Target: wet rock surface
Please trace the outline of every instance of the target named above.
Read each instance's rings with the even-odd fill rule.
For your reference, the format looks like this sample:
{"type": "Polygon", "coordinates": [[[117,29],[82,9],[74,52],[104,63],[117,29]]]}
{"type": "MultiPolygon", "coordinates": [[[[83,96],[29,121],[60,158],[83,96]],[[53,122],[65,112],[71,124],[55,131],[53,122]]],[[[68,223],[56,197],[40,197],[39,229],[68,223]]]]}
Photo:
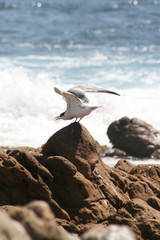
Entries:
{"type": "MultiPolygon", "coordinates": [[[[73,123],[68,126],[55,133],[41,148],[37,149],[27,147],[4,150],[0,148],[0,212],[9,214],[9,217],[20,223],[28,235],[32,239],[58,239],[53,237],[55,233],[51,225],[59,225],[63,226],[63,233],[57,234],[69,234],[65,230],[75,234],[78,234],[80,238],[90,229],[96,226],[102,226],[106,228],[109,224],[114,224],[127,225],[136,235],[137,239],[160,239],[160,165],[134,165],[130,163],[125,159],[119,160],[115,167],[111,168],[102,162],[96,142],[84,126],[78,123],[73,123]],[[31,200],[42,200],[45,202],[40,202],[40,206],[36,204],[31,200]],[[47,232],[51,234],[46,236],[47,232]],[[31,225],[30,220],[33,221],[31,225]]],[[[79,238],[72,234],[64,239],[79,238]]]]}
{"type": "Polygon", "coordinates": [[[140,119],[136,118],[129,119],[128,117],[124,117],[120,119],[116,121],[115,121],[108,127],[107,134],[110,140],[114,147],[120,149],[124,151],[129,155],[142,158],[143,157],[149,157],[160,158],[160,131],[159,131],[155,129],[149,124],[145,122],[140,119]]]}

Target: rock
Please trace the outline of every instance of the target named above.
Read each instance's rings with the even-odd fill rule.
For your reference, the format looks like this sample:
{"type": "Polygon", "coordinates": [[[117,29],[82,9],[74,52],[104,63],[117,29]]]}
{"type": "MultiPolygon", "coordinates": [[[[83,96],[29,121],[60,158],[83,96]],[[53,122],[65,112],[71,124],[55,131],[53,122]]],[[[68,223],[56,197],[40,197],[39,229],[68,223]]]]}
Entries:
{"type": "MultiPolygon", "coordinates": [[[[151,157],[152,154],[158,149],[160,149],[160,131],[159,131],[155,129],[149,124],[137,118],[129,119],[128,117],[124,117],[112,123],[111,124],[108,128],[107,133],[109,138],[111,142],[115,148],[118,148],[124,151],[129,155],[131,155],[137,157],[151,157]]],[[[156,157],[156,152],[155,155],[156,157]]]]}
{"type": "Polygon", "coordinates": [[[126,152],[123,151],[117,148],[114,148],[114,150],[107,153],[106,151],[105,156],[109,156],[114,157],[114,156],[119,157],[123,157],[127,155],[126,152]]]}
{"type": "Polygon", "coordinates": [[[111,152],[110,148],[106,145],[101,145],[96,141],[98,149],[98,154],[99,152],[100,156],[110,155],[111,153],[111,152]]]}
{"type": "Polygon", "coordinates": [[[27,233],[25,229],[19,222],[12,219],[11,218],[9,215],[4,212],[0,212],[0,239],[3,240],[31,240],[30,236],[27,233]]]}
{"type": "Polygon", "coordinates": [[[47,203],[43,201],[33,201],[23,207],[17,207],[10,211],[10,216],[19,223],[23,225],[31,239],[34,240],[41,240],[45,239],[50,240],[78,240],[79,238],[71,234],[66,231],[56,223],[56,220],[54,215],[51,209],[47,203]]]}
{"type": "Polygon", "coordinates": [[[137,226],[139,230],[140,230],[143,237],[143,239],[156,239],[158,240],[160,237],[160,216],[159,211],[156,210],[151,207],[145,201],[136,198],[131,201],[128,202],[126,206],[127,211],[134,217],[136,226],[137,226]]]}
{"type": "Polygon", "coordinates": [[[109,223],[125,224],[129,225],[136,234],[138,239],[160,239],[160,224],[159,226],[160,218],[159,200],[160,194],[160,175],[159,173],[160,169],[160,165],[140,165],[134,166],[133,164],[128,166],[128,161],[120,160],[115,167],[122,170],[123,172],[119,171],[119,178],[125,175],[127,182],[127,188],[122,188],[123,185],[121,183],[120,187],[129,194],[130,199],[122,208],[117,210],[116,215],[111,215],[108,219],[109,223]],[[126,162],[126,167],[124,166],[126,162]]]}
{"type": "Polygon", "coordinates": [[[146,182],[142,181],[137,181],[139,182],[133,182],[129,184],[128,189],[128,193],[131,199],[134,198],[139,198],[144,200],[148,200],[149,195],[150,196],[154,196],[154,194],[152,190],[148,185],[146,182]]]}
{"type": "Polygon", "coordinates": [[[151,158],[154,159],[160,159],[160,148],[155,150],[154,150],[151,155],[151,158]]]}
{"type": "Polygon", "coordinates": [[[141,165],[134,166],[130,172],[130,174],[135,176],[139,178],[139,180],[145,181],[149,185],[152,190],[153,188],[153,192],[160,196],[159,192],[160,184],[159,179],[160,181],[160,165],[140,164],[141,165]]]}
{"type": "Polygon", "coordinates": [[[130,171],[131,171],[134,166],[135,168],[135,165],[130,163],[130,162],[125,159],[120,159],[116,164],[114,168],[116,168],[126,172],[130,173],[130,171]]]}
{"type": "Polygon", "coordinates": [[[153,208],[159,211],[160,211],[160,199],[154,196],[153,196],[149,198],[148,197],[147,203],[153,208]]]}
{"type": "Polygon", "coordinates": [[[99,227],[99,226],[92,229],[87,232],[82,236],[82,240],[123,240],[136,240],[136,239],[133,232],[128,228],[130,227],[125,226],[121,225],[123,226],[112,224],[105,228],[106,227],[99,227]]]}
{"type": "Polygon", "coordinates": [[[62,157],[56,157],[52,156],[54,157],[49,157],[46,161],[46,166],[54,176],[53,188],[53,192],[57,199],[64,205],[68,207],[75,207],[80,206],[82,207],[84,203],[90,202],[99,201],[102,197],[102,196],[99,192],[88,179],[85,178],[81,173],[77,171],[76,167],[68,160],[62,157]]]}
{"type": "Polygon", "coordinates": [[[92,137],[84,126],[76,122],[75,122],[60,130],[51,136],[47,142],[42,147],[42,153],[47,155],[48,156],[61,156],[65,158],[70,160],[77,167],[78,171],[84,175],[85,177],[90,178],[92,171],[92,170],[97,162],[101,160],[99,155],[96,141],[92,137]]]}
{"type": "Polygon", "coordinates": [[[0,159],[3,159],[8,157],[7,153],[5,152],[3,148],[0,147],[0,159]]]}
{"type": "Polygon", "coordinates": [[[52,197],[52,193],[49,186],[52,185],[53,177],[49,171],[42,165],[38,161],[29,151],[22,149],[16,149],[8,152],[8,155],[6,154],[1,155],[0,168],[0,181],[1,185],[0,192],[1,197],[0,200],[0,205],[23,205],[34,199],[39,199],[48,201],[55,212],[56,212],[57,216],[64,218],[69,219],[68,214],[62,209],[59,206],[56,202],[52,197]]]}
{"type": "Polygon", "coordinates": [[[160,239],[160,206],[160,165],[135,165],[124,159],[119,160],[115,167],[111,168],[103,163],[99,155],[97,148],[97,144],[88,131],[80,123],[73,123],[54,134],[41,149],[25,148],[8,149],[8,151],[0,150],[0,212],[7,212],[15,220],[21,224],[32,239],[56,239],[52,236],[61,236],[57,239],[71,239],[77,237],[72,234],[67,235],[65,229],[73,233],[81,235],[96,225],[104,227],[101,231],[107,231],[106,226],[113,224],[127,225],[136,235],[137,240],[160,239]],[[57,222],[63,230],[57,229],[57,222]],[[39,202],[34,202],[31,200],[42,200],[39,202]],[[48,231],[48,238],[45,237],[48,231]]]}

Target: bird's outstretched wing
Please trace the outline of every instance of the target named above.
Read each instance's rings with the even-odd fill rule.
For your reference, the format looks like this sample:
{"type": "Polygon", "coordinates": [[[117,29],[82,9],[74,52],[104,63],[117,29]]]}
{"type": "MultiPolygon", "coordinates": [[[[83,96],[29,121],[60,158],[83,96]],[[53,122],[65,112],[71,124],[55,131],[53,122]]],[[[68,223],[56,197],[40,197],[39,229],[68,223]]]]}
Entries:
{"type": "Polygon", "coordinates": [[[68,92],[62,91],[59,89],[55,87],[54,88],[55,92],[59,94],[64,97],[65,100],[67,104],[67,107],[75,107],[81,104],[82,104],[82,100],[75,95],[67,91],[68,92]]]}
{"type": "Polygon", "coordinates": [[[80,99],[83,101],[81,102],[88,103],[89,103],[89,100],[83,90],[77,86],[78,87],[74,87],[68,90],[68,92],[72,93],[74,95],[80,99]]]}
{"type": "Polygon", "coordinates": [[[65,99],[67,104],[67,108],[74,108],[78,106],[82,105],[83,102],[80,100],[82,99],[80,99],[71,93],[69,92],[62,92],[63,96],[65,99]]]}
{"type": "MultiPolygon", "coordinates": [[[[112,91],[97,87],[89,87],[81,86],[77,86],[75,87],[74,87],[70,89],[66,92],[64,93],[70,93],[74,96],[80,100],[85,103],[89,103],[89,99],[87,97],[85,93],[87,92],[98,93],[105,93],[114,94],[119,96],[121,95],[117,93],[113,91],[112,91]]],[[[64,92],[55,87],[54,88],[55,92],[63,96],[63,94],[64,92]]]]}
{"type": "Polygon", "coordinates": [[[54,88],[55,92],[63,96],[63,95],[61,90],[55,87],[54,88]]]}
{"type": "Polygon", "coordinates": [[[68,92],[69,92],[81,99],[83,102],[87,102],[88,104],[89,100],[86,95],[85,92],[101,93],[105,93],[114,94],[120,96],[119,94],[113,91],[107,90],[102,88],[96,87],[89,87],[81,86],[78,86],[74,87],[68,90],[68,92]]]}

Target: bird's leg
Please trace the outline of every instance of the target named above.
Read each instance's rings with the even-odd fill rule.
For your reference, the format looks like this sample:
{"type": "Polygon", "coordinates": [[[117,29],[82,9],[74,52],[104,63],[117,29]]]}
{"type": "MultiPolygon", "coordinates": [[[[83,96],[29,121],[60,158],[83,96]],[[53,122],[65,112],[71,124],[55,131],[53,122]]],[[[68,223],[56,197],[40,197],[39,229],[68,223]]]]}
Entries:
{"type": "Polygon", "coordinates": [[[76,117],[75,122],[77,122],[77,118],[76,117]]]}
{"type": "Polygon", "coordinates": [[[77,121],[80,122],[80,120],[83,118],[81,118],[77,121]]]}

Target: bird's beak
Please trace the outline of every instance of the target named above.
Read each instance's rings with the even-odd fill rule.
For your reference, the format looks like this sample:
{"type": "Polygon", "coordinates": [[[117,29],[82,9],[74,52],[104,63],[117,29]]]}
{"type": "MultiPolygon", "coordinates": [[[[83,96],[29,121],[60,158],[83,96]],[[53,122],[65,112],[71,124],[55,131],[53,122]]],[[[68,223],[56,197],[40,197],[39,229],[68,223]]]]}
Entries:
{"type": "Polygon", "coordinates": [[[53,119],[55,120],[60,120],[61,118],[62,117],[58,116],[53,119]]]}

